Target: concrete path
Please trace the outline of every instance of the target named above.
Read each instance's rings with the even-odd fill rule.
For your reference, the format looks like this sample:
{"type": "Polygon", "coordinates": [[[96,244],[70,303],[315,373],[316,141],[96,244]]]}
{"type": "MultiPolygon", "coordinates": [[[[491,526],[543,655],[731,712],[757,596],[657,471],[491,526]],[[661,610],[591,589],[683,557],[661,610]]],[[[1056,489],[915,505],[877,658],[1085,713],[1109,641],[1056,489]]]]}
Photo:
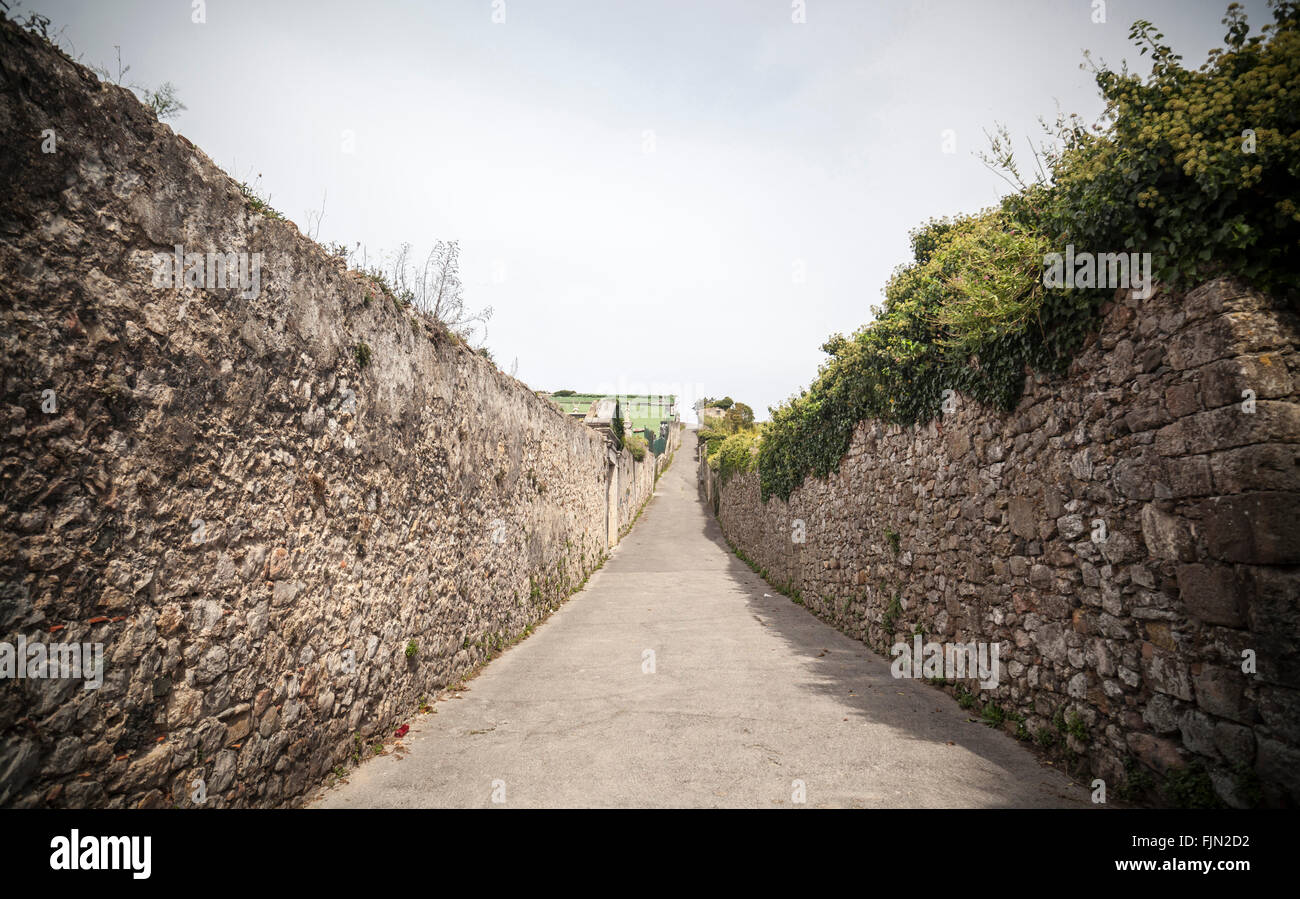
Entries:
{"type": "Polygon", "coordinates": [[[494,795],[507,807],[791,807],[801,781],[808,807],[1027,807],[1091,805],[1086,791],[1006,735],[974,722],[951,698],[921,682],[893,679],[887,661],[775,592],[728,551],[716,523],[698,498],[691,449],[684,445],[643,516],[601,571],[531,636],[486,666],[459,697],[436,703],[436,713],[416,716],[403,742],[408,752],[376,757],[349,774],[347,783],[321,791],[315,807],[493,807],[494,795]],[[653,651],[653,673],[644,673],[648,651],[653,651]]]}

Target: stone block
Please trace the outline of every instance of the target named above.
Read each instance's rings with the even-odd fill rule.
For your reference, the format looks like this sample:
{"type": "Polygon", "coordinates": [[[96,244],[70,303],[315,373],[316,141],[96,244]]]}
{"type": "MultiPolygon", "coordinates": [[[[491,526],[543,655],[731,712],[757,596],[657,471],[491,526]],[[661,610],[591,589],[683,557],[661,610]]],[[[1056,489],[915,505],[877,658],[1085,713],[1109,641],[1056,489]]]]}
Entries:
{"type": "Polygon", "coordinates": [[[1276,803],[1286,802],[1292,806],[1300,804],[1300,748],[1269,738],[1259,738],[1257,746],[1256,772],[1265,785],[1266,791],[1276,803]]]}
{"type": "Polygon", "coordinates": [[[1175,700],[1166,694],[1154,693],[1149,700],[1143,712],[1143,720],[1158,734],[1171,734],[1179,731],[1180,714],[1175,700]]]}
{"type": "Polygon", "coordinates": [[[1201,320],[1168,340],[1166,344],[1166,359],[1170,367],[1175,370],[1195,369],[1234,353],[1234,334],[1232,326],[1225,316],[1216,316],[1201,320]]]}
{"type": "Polygon", "coordinates": [[[1181,518],[1163,511],[1153,504],[1146,504],[1141,511],[1141,518],[1143,537],[1147,549],[1151,557],[1160,560],[1176,560],[1191,561],[1194,557],[1191,536],[1186,524],[1181,518]]]}
{"type": "MultiPolygon", "coordinates": [[[[1247,595],[1247,616],[1251,633],[1251,644],[1257,653],[1257,675],[1260,681],[1292,688],[1300,688],[1300,572],[1293,568],[1261,568],[1248,569],[1250,588],[1247,595]]],[[[1300,714],[1300,703],[1295,710],[1300,714]]]]}
{"type": "Polygon", "coordinates": [[[1127,737],[1126,741],[1130,751],[1140,762],[1160,773],[1165,773],[1171,769],[1181,767],[1184,763],[1177,744],[1172,740],[1143,733],[1130,733],[1127,737]]]}
{"type": "Polygon", "coordinates": [[[1262,490],[1267,491],[1300,491],[1300,444],[1271,443],[1254,445],[1216,452],[1209,456],[1209,464],[1215,492],[1221,494],[1231,494],[1262,490]]]}
{"type": "Polygon", "coordinates": [[[1168,388],[1165,392],[1165,405],[1171,417],[1177,419],[1201,411],[1195,383],[1185,382],[1168,388]]]}
{"type": "Polygon", "coordinates": [[[1209,495],[1215,492],[1210,457],[1202,455],[1166,459],[1164,466],[1164,482],[1168,485],[1171,497],[1177,499],[1209,495]]]}
{"type": "Polygon", "coordinates": [[[1270,491],[1214,498],[1198,504],[1197,513],[1209,556],[1222,561],[1270,565],[1287,565],[1300,563],[1300,493],[1270,491]]]}
{"type": "Polygon", "coordinates": [[[1010,499],[1008,506],[1008,513],[1012,532],[1017,536],[1028,539],[1034,539],[1037,535],[1037,516],[1034,503],[1029,498],[1018,496],[1010,499]]]}
{"type": "Polygon", "coordinates": [[[1178,567],[1177,578],[1180,598],[1191,615],[1208,624],[1239,628],[1246,624],[1246,609],[1244,591],[1233,569],[1222,565],[1184,564],[1178,567]]]}
{"type": "Polygon", "coordinates": [[[1196,710],[1189,710],[1180,717],[1179,728],[1184,747],[1195,754],[1213,759],[1218,757],[1218,751],[1214,742],[1214,722],[1210,717],[1196,710]]]}
{"type": "Polygon", "coordinates": [[[1214,744],[1220,755],[1230,764],[1249,766],[1253,763],[1255,754],[1255,733],[1248,727],[1221,721],[1214,725],[1214,744]]]}
{"type": "Polygon", "coordinates": [[[1247,675],[1238,669],[1206,668],[1194,678],[1197,705],[1203,710],[1218,717],[1226,718],[1243,723],[1251,723],[1254,718],[1253,710],[1246,699],[1247,675]]]}
{"type": "Polygon", "coordinates": [[[1165,457],[1207,453],[1252,444],[1273,442],[1300,443],[1300,405],[1270,400],[1258,400],[1253,413],[1243,411],[1240,404],[1226,406],[1182,418],[1161,428],[1156,432],[1154,444],[1157,452],[1165,457]]]}
{"type": "Polygon", "coordinates": [[[1189,701],[1193,699],[1193,681],[1188,665],[1171,653],[1157,651],[1143,659],[1142,672],[1148,684],[1157,692],[1164,693],[1176,698],[1189,701]]]}

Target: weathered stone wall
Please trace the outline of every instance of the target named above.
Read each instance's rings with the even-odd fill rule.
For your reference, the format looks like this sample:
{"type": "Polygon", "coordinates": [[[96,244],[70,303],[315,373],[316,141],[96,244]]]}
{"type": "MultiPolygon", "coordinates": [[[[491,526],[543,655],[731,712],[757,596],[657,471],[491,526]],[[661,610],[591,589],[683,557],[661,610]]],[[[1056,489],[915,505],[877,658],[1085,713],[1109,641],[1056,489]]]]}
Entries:
{"type": "MultiPolygon", "coordinates": [[[[697,443],[695,454],[695,462],[697,469],[697,480],[700,491],[701,499],[716,513],[720,511],[720,493],[721,487],[718,475],[709,468],[704,445],[697,443]]],[[[694,435],[698,441],[698,433],[694,435]]]]}
{"type": "Polygon", "coordinates": [[[619,494],[618,498],[619,532],[623,533],[630,527],[653,490],[658,459],[654,454],[647,451],[642,461],[638,463],[633,458],[630,452],[625,451],[620,454],[618,469],[619,494]]]}
{"type": "Polygon", "coordinates": [[[0,199],[0,391],[0,640],[103,643],[103,686],[92,691],[71,679],[21,680],[0,686],[0,806],[187,806],[200,778],[210,806],[292,804],[372,735],[381,736],[555,607],[605,557],[609,538],[650,495],[655,459],[609,461],[605,442],[430,322],[411,315],[284,222],[253,213],[237,188],[202,152],[158,122],[126,90],[107,84],[9,23],[0,23],[0,117],[10,138],[0,155],[6,189],[0,199]],[[260,292],[246,298],[239,288],[153,287],[152,259],[178,244],[188,252],[262,253],[260,292]],[[56,134],[54,153],[41,152],[46,128],[56,134]]]}
{"type": "MultiPolygon", "coordinates": [[[[1266,804],[1287,805],[1300,801],[1300,414],[1297,321],[1260,295],[1215,281],[1184,296],[1158,295],[1145,303],[1121,298],[1108,312],[1098,336],[1064,378],[1032,378],[1019,408],[1007,416],[961,401],[956,413],[917,428],[861,422],[836,476],[808,480],[786,501],[760,502],[757,474],[739,476],[720,490],[720,521],[729,541],[815,613],[884,652],[920,629],[932,640],[999,643],[1002,681],[993,691],[962,684],[1008,713],[1007,730],[1042,741],[1114,786],[1149,768],[1152,783],[1174,768],[1183,785],[1210,787],[1229,805],[1250,805],[1259,786],[1266,804]],[[793,542],[796,518],[805,522],[806,543],[793,542]],[[1243,652],[1255,653],[1256,671],[1243,672],[1243,652]],[[1242,396],[1254,394],[1253,414],[1242,396]]],[[[717,487],[702,468],[707,498],[717,487]]]]}

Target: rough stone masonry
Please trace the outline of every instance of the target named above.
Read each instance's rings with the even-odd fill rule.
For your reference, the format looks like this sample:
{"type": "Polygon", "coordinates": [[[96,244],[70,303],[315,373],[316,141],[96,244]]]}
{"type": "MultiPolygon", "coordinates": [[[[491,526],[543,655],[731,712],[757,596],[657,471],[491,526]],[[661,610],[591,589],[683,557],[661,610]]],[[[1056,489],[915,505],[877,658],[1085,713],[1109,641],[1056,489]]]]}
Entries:
{"type": "Polygon", "coordinates": [[[235,184],[199,150],[156,120],[126,89],[107,84],[42,41],[0,21],[0,117],[5,133],[0,201],[0,640],[104,645],[103,685],[91,691],[69,678],[17,679],[0,687],[0,806],[193,806],[291,805],[331,771],[548,613],[598,565],[654,489],[655,458],[611,457],[604,441],[432,323],[413,316],[284,221],[253,212],[235,184]],[[260,261],[258,287],[154,286],[154,256],[179,246],[197,253],[242,254],[260,261]]]}
{"type": "Polygon", "coordinates": [[[947,685],[1001,711],[1007,731],[1037,742],[1114,787],[1173,774],[1187,790],[1199,781],[1228,805],[1300,804],[1300,361],[1297,319],[1268,298],[1219,280],[1181,296],[1162,293],[1142,302],[1118,295],[1094,340],[1063,378],[1031,377],[1019,407],[1005,416],[963,400],[952,414],[915,428],[861,422],[836,475],[806,480],[789,498],[761,503],[756,473],[737,476],[721,488],[703,465],[702,476],[726,536],[776,583],[789,586],[811,611],[883,652],[919,633],[934,641],[998,643],[1003,672],[997,689],[983,690],[972,680],[947,685]]]}

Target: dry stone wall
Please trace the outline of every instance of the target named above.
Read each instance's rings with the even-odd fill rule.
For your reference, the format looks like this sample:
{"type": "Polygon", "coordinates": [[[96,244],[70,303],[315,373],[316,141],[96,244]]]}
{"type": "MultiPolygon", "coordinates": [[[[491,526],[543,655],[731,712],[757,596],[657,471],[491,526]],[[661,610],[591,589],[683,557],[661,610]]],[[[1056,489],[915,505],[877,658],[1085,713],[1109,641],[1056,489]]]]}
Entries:
{"type": "Polygon", "coordinates": [[[9,136],[0,155],[6,189],[0,199],[0,635],[2,642],[102,644],[102,687],[67,678],[17,679],[0,687],[0,806],[190,806],[201,779],[207,806],[292,805],[328,774],[546,615],[603,560],[610,540],[651,494],[655,458],[637,464],[438,327],[402,308],[284,221],[254,213],[234,183],[199,150],[159,122],[126,90],[106,84],[41,41],[0,22],[0,118],[9,136]],[[188,253],[231,253],[261,260],[257,287],[154,287],[154,253],[170,254],[178,244],[188,253]]]}
{"type": "Polygon", "coordinates": [[[1296,318],[1254,292],[1217,280],[1181,296],[1160,294],[1142,303],[1118,296],[1095,339],[1063,378],[1032,377],[1017,410],[1005,416],[960,400],[954,413],[917,428],[861,422],[836,475],[807,481],[786,501],[761,502],[756,474],[740,475],[721,488],[702,466],[706,500],[714,501],[726,537],[776,584],[784,585],[813,612],[883,652],[921,631],[929,641],[998,643],[1002,673],[998,687],[983,691],[972,681],[947,685],[1005,713],[1005,729],[1042,745],[1114,787],[1173,778],[1184,801],[1294,806],[1300,799],[1300,374],[1296,318]]]}

